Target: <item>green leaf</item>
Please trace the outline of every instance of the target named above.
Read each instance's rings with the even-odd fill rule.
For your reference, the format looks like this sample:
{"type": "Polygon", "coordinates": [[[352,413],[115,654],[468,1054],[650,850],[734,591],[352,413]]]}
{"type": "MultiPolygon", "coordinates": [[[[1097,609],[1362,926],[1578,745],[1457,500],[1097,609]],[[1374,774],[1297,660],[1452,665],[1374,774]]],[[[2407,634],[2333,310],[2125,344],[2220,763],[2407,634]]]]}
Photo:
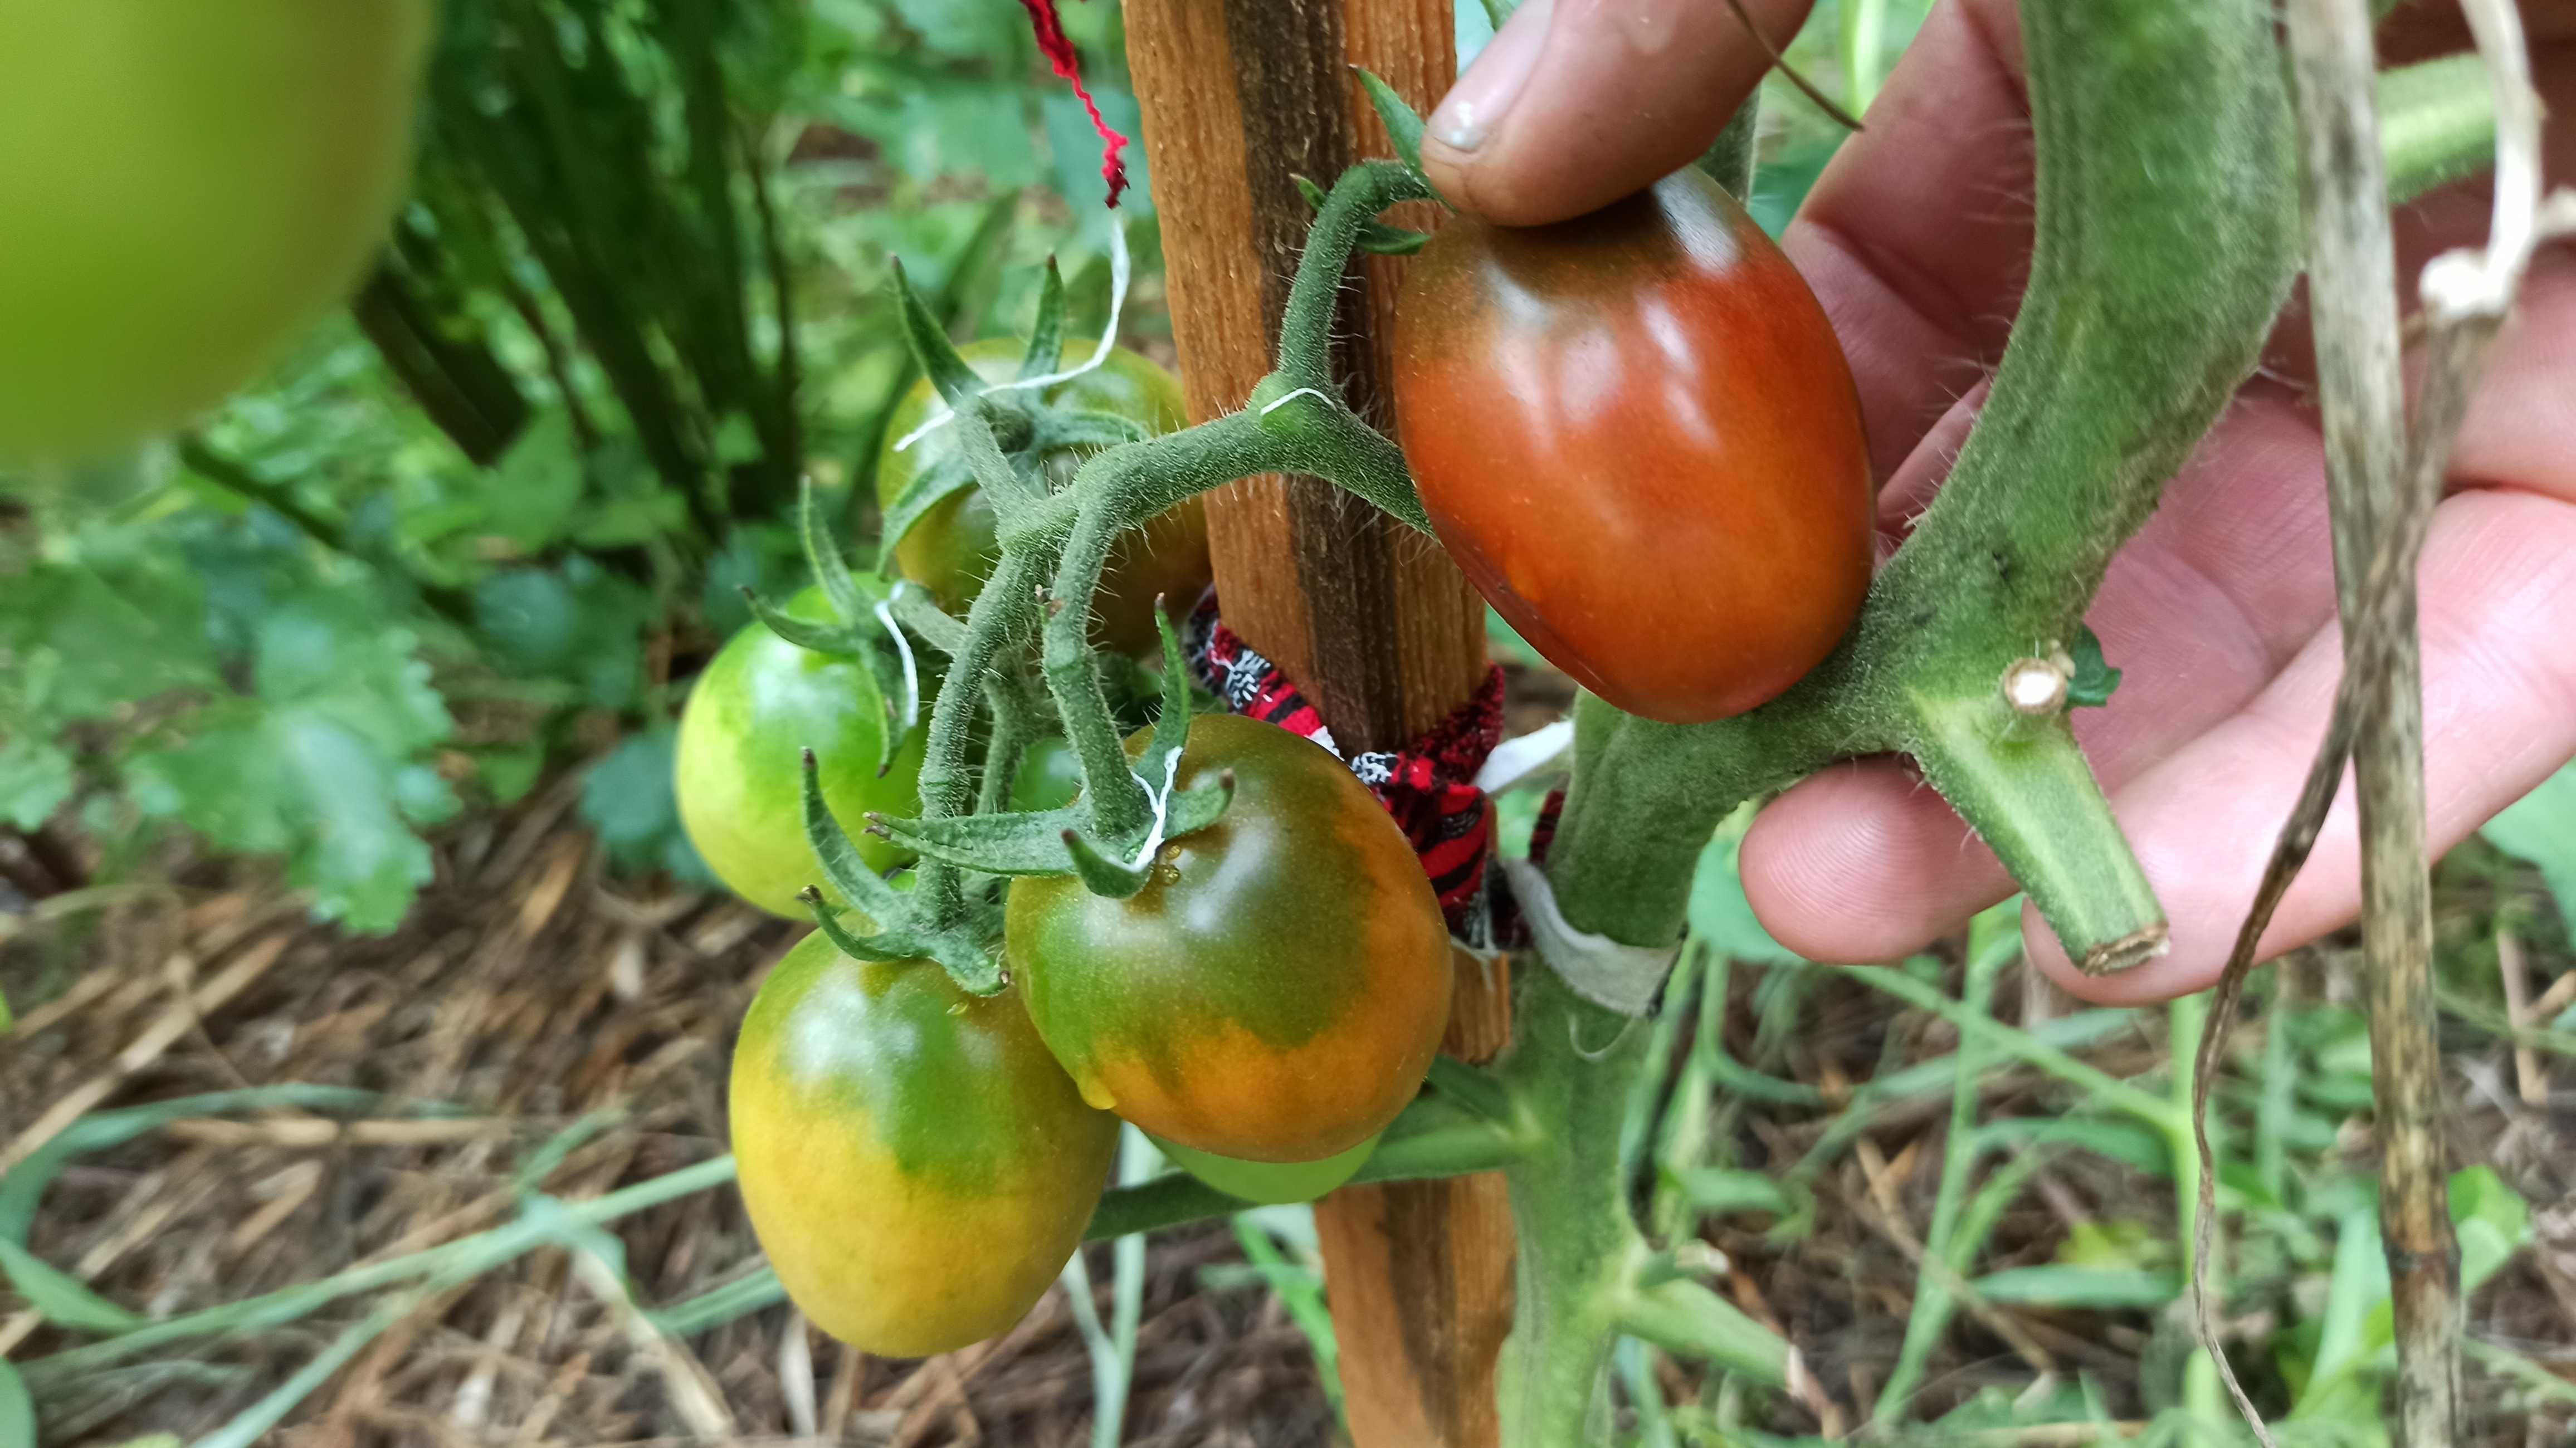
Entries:
{"type": "Polygon", "coordinates": [[[2075,666],[2068,687],[2069,707],[2100,707],[2106,705],[2123,678],[2123,671],[2108,665],[2098,636],[2087,625],[2080,625],[2070,653],[2075,666]]]}
{"type": "Polygon", "coordinates": [[[1112,860],[1077,830],[1069,828],[1062,832],[1062,838],[1075,874],[1093,894],[1110,899],[1128,899],[1136,895],[1151,878],[1150,866],[1132,866],[1120,860],[1112,860]]]}
{"type": "Polygon", "coordinates": [[[593,767],[584,781],[580,809],[615,863],[636,870],[662,869],[681,880],[704,886],[714,884],[713,876],[689,840],[678,813],[674,777],[676,726],[666,723],[628,737],[615,752],[593,767]]]}
{"type": "Polygon", "coordinates": [[[2170,1272],[2060,1265],[2046,1265],[2003,1269],[1975,1279],[1973,1284],[1979,1293],[1994,1302],[2031,1304],[2051,1307],[2105,1309],[2161,1307],[2179,1297],[2183,1284],[2170,1272]]]}
{"type": "Polygon", "coordinates": [[[0,1274],[5,1274],[14,1290],[51,1323],[67,1329],[100,1334],[122,1333],[143,1324],[144,1319],[96,1294],[77,1279],[41,1260],[15,1242],[0,1238],[0,1274]]]}
{"type": "Polygon", "coordinates": [[[1078,805],[1040,812],[1011,812],[930,819],[896,816],[872,817],[892,838],[928,858],[1002,876],[1036,876],[1068,874],[1075,868],[1063,836],[1086,821],[1089,812],[1078,805]]]}
{"type": "Polygon", "coordinates": [[[341,920],[357,931],[381,932],[398,924],[418,887],[432,878],[431,855],[415,828],[443,821],[459,807],[453,791],[419,758],[449,737],[450,720],[409,631],[377,625],[321,596],[289,599],[259,621],[252,668],[256,697],[222,700],[202,713],[196,737],[134,757],[127,770],[130,793],[145,814],[178,820],[229,851],[285,855],[290,885],[313,892],[316,918],[341,920]]]}
{"type": "Polygon", "coordinates": [[[1706,1216],[1746,1211],[1785,1215],[1791,1205],[1785,1193],[1769,1178],[1757,1172],[1710,1167],[1670,1171],[1666,1177],[1689,1205],[1706,1216]]]}
{"type": "Polygon", "coordinates": [[[2447,1200],[2460,1247],[2463,1297],[2474,1292],[2531,1239],[2529,1205],[2491,1166],[2479,1165],[2454,1173],[2448,1182],[2447,1200]]]}
{"type": "Polygon", "coordinates": [[[0,820],[24,832],[40,828],[71,794],[76,780],[72,756],[41,738],[21,737],[0,741],[0,820]]]}
{"type": "Polygon", "coordinates": [[[2485,839],[2502,850],[2538,867],[2560,910],[2561,917],[2576,930],[2576,763],[2554,774],[2526,796],[2496,816],[2481,830],[2485,839]]]}
{"type": "Polygon", "coordinates": [[[547,752],[542,741],[538,740],[522,745],[497,745],[469,751],[481,784],[496,802],[506,805],[514,803],[525,796],[541,775],[547,759],[547,752]]]}
{"type": "MultiPolygon", "coordinates": [[[[37,1442],[37,1423],[32,1400],[16,1368],[5,1359],[0,1359],[0,1444],[33,1445],[37,1442]]],[[[174,1448],[178,1440],[172,1437],[174,1448]]]]}
{"type": "Polygon", "coordinates": [[[523,676],[560,681],[572,687],[580,703],[603,709],[624,709],[637,700],[644,681],[642,636],[656,611],[650,595],[632,581],[610,574],[586,557],[574,557],[557,569],[513,569],[487,576],[474,592],[477,629],[503,664],[523,676]]]}

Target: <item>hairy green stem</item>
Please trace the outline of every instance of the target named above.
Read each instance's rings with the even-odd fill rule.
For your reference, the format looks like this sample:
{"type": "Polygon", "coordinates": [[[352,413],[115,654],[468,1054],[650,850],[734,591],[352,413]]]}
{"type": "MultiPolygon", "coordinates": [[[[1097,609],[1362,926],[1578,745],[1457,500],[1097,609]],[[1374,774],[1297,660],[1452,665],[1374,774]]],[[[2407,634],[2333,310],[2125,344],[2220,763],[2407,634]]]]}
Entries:
{"type": "Polygon", "coordinates": [[[1913,752],[1926,778],[1981,836],[2035,902],[2061,941],[2090,943],[2076,963],[2089,974],[2109,973],[2163,952],[2169,935],[2152,889],[2130,850],[2107,846],[2121,837],[2108,805],[2062,714],[2018,721],[1998,691],[1981,698],[1921,700],[1913,752]]]}

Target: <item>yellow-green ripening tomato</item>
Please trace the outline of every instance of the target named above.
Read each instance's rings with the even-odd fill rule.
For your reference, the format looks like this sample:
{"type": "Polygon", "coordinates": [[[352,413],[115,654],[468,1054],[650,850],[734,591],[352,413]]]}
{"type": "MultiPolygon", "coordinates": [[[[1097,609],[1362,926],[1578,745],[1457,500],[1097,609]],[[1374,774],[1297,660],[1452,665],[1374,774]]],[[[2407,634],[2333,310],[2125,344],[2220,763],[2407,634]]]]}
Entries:
{"type": "Polygon", "coordinates": [[[868,1353],[912,1358],[952,1350],[1008,1330],[1038,1301],[1078,1245],[1106,1181],[1119,1137],[1116,1118],[1087,1106],[1032,1029],[1018,996],[970,997],[932,962],[872,963],[848,959],[818,932],[797,943],[774,968],[746,1017],[732,1066],[730,1116],[740,1189],[757,1235],[789,1296],[816,1326],[868,1353]]]}
{"type": "MultiPolygon", "coordinates": [[[[802,824],[802,749],[814,749],[825,802],[870,868],[882,872],[910,862],[912,853],[869,831],[867,814],[917,815],[917,781],[928,734],[925,726],[909,731],[883,775],[878,774],[884,737],[895,726],[864,661],[807,652],[754,621],[729,640],[700,675],[683,708],[675,751],[675,787],[679,812],[690,839],[717,877],[738,896],[770,912],[795,919],[809,916],[797,894],[808,885],[825,885],[802,824]]],[[[831,622],[831,609],[818,588],[809,587],[788,602],[784,612],[815,623],[831,622]]]]}
{"type": "Polygon", "coordinates": [[[0,0],[0,455],[67,455],[106,447],[185,420],[250,380],[306,328],[355,291],[407,192],[417,97],[436,15],[432,0],[0,0]]]}
{"type": "MultiPolygon", "coordinates": [[[[1159,596],[1176,619],[1185,616],[1213,577],[1202,499],[1194,496],[1121,536],[1114,545],[1095,602],[1095,635],[1103,645],[1127,654],[1149,654],[1160,647],[1154,607],[1159,596]]],[[[901,575],[929,589],[944,609],[963,616],[992,570],[999,551],[997,514],[978,488],[955,491],[919,519],[895,545],[895,564],[901,575]]],[[[1049,405],[1119,416],[1142,425],[1149,434],[1171,433],[1187,423],[1179,381],[1151,360],[1125,348],[1115,348],[1100,367],[1045,391],[1049,405]]],[[[948,429],[931,432],[899,452],[895,446],[929,418],[940,401],[930,380],[919,380],[889,418],[875,481],[880,504],[890,508],[916,478],[935,469],[964,469],[962,455],[948,429]]],[[[961,347],[961,358],[990,383],[1016,376],[1024,345],[1003,337],[961,347]]],[[[1066,368],[1088,360],[1091,343],[1067,343],[1062,356],[1066,368]]],[[[1047,460],[1051,467],[1070,469],[1080,457],[1071,450],[1047,460]]]]}
{"type": "Polygon", "coordinates": [[[1314,1201],[1347,1182],[1374,1153],[1382,1132],[1339,1154],[1309,1162],[1269,1163],[1219,1156],[1158,1138],[1150,1138],[1169,1160],[1200,1181],[1238,1199],[1263,1206],[1314,1201]]]}

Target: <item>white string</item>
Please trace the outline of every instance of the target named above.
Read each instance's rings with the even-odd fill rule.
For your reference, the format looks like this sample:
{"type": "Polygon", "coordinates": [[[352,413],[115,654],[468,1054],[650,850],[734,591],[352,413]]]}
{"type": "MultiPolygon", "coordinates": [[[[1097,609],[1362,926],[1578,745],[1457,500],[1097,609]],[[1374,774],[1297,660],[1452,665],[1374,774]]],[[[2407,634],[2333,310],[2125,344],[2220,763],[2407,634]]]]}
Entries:
{"type": "Polygon", "coordinates": [[[1174,750],[1166,757],[1164,785],[1159,791],[1141,775],[1131,771],[1131,777],[1146,791],[1153,808],[1153,817],[1149,832],[1139,851],[1127,864],[1129,871],[1142,871],[1163,842],[1168,819],[1168,806],[1174,787],[1181,750],[1174,750]]]}
{"type": "MultiPolygon", "coordinates": [[[[920,694],[916,660],[907,638],[894,617],[890,598],[876,603],[872,611],[893,640],[902,662],[904,685],[904,701],[902,711],[903,730],[908,733],[918,722],[920,694]]],[[[899,582],[895,587],[899,591],[903,584],[899,582]]]]}
{"type": "Polygon", "coordinates": [[[1560,913],[1545,873],[1526,859],[1502,858],[1499,862],[1520,905],[1537,954],[1579,997],[1629,1017],[1643,1017],[1651,1008],[1680,950],[1679,943],[1659,948],[1635,947],[1572,927],[1560,913]]]}
{"type": "Polygon", "coordinates": [[[1502,793],[1549,769],[1563,757],[1574,741],[1574,723],[1570,720],[1559,720],[1534,731],[1502,742],[1491,754],[1474,779],[1475,787],[1489,794],[1502,793]]]}
{"type": "Polygon", "coordinates": [[[1334,400],[1320,389],[1312,387],[1303,387],[1285,394],[1263,405],[1258,415],[1265,416],[1301,396],[1313,396],[1328,403],[1334,400]]]}
{"type": "MultiPolygon", "coordinates": [[[[1113,212],[1110,222],[1112,289],[1106,325],[1092,356],[1078,367],[1041,376],[990,386],[983,395],[1039,389],[1074,380],[1104,365],[1113,349],[1132,275],[1132,261],[1123,226],[1113,212]]],[[[955,414],[943,403],[936,413],[895,443],[895,452],[907,451],[914,443],[953,420],[955,414]]]]}

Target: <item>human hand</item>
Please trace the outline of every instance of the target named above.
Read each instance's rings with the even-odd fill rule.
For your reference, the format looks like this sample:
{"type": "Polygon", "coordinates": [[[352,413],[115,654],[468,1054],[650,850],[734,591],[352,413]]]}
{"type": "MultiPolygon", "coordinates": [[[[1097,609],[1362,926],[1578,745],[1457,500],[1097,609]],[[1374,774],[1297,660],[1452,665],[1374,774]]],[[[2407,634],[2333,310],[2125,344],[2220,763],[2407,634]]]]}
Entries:
{"type": "MultiPolygon", "coordinates": [[[[2219,972],[2323,731],[2340,663],[2319,429],[2304,320],[2293,314],[2249,384],[2115,563],[2087,619],[2127,678],[2107,708],[2078,713],[2075,728],[2173,924],[2172,952],[2126,974],[2096,979],[2077,972],[2033,911],[2024,920],[2033,960],[2076,995],[2108,1004],[2161,1000],[2207,986],[2219,972]]],[[[1881,491],[1882,530],[1898,538],[1956,456],[2002,351],[2029,265],[2033,165],[2018,23],[2010,0],[1946,0],[1930,16],[1855,135],[1830,164],[1782,241],[1831,316],[1855,371],[1881,491]]],[[[2539,258],[2460,438],[2421,567],[2429,827],[2434,849],[2451,846],[2576,753],[2576,259],[2563,249],[2539,258]]],[[[1511,224],[1536,224],[1593,209],[1696,157],[1761,76],[1768,57],[1720,0],[1528,0],[1430,119],[1422,160],[1433,182],[1452,203],[1511,224]]],[[[1770,804],[1747,837],[1741,861],[1748,898],[1775,937],[1811,959],[1876,960],[1906,955],[2013,889],[1998,863],[1901,761],[1873,759],[1828,769],[1770,804]]],[[[2359,902],[2356,814],[2347,792],[2262,942],[2269,957],[2349,922],[2359,902]]],[[[2537,78],[2554,111],[2545,151],[2555,185],[2576,167],[2576,6],[2528,0],[2537,78]]],[[[2411,280],[2435,252],[2484,239],[2489,201],[2483,180],[2439,192],[2399,215],[2400,275],[2411,280]]],[[[2416,2],[2381,34],[2387,60],[2465,48],[2457,14],[2416,2]]],[[[1746,13],[1783,44],[1803,19],[1807,0],[1745,0],[1746,13]]]]}

